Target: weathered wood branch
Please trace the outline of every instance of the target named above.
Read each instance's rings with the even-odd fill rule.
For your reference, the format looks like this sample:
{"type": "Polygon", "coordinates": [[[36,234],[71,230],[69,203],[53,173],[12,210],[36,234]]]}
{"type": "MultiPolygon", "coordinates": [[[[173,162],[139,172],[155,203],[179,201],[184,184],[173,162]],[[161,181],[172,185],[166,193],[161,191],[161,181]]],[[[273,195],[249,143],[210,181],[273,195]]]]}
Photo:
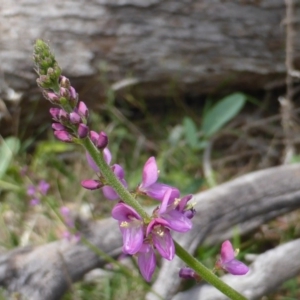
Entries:
{"type": "MultiPolygon", "coordinates": [[[[174,236],[178,241],[192,253],[199,244],[206,240],[210,243],[214,243],[230,235],[232,226],[238,225],[242,233],[253,229],[268,220],[286,212],[294,210],[300,207],[300,193],[299,189],[300,173],[300,164],[273,168],[248,174],[210,190],[200,193],[195,196],[197,214],[194,219],[194,228],[189,234],[174,236]]],[[[89,271],[105,264],[105,260],[99,257],[86,246],[81,243],[74,244],[63,241],[59,241],[37,247],[16,249],[0,256],[0,284],[10,292],[18,292],[33,300],[58,300],[69,287],[71,282],[78,281],[89,271]]],[[[98,222],[91,223],[85,233],[86,239],[106,253],[114,257],[121,253],[122,240],[116,223],[112,218],[98,222]]],[[[164,299],[172,299],[180,283],[178,276],[178,267],[182,265],[177,258],[170,262],[165,262],[153,287],[164,299]]],[[[148,294],[148,298],[155,299],[153,294],[148,294]]]]}
{"type": "MultiPolygon", "coordinates": [[[[240,292],[250,300],[256,300],[260,299],[265,295],[275,290],[283,283],[289,279],[294,277],[300,274],[300,253],[299,249],[300,245],[300,239],[298,239],[282,245],[281,245],[258,256],[252,264],[250,272],[244,276],[225,275],[221,278],[229,285],[240,292]]],[[[206,284],[205,285],[196,287],[188,291],[177,294],[172,300],[183,300],[187,299],[192,300],[224,300],[228,299],[225,295],[221,294],[218,290],[206,284]]]]}
{"type": "MultiPolygon", "coordinates": [[[[279,212],[292,210],[300,207],[300,192],[299,188],[300,170],[300,165],[292,165],[273,168],[247,174],[213,189],[195,195],[197,216],[193,223],[193,229],[186,235],[180,236],[180,243],[184,247],[191,253],[195,252],[196,247],[207,239],[216,240],[217,236],[229,237],[232,226],[240,225],[240,229],[247,231],[253,229],[266,220],[279,214],[279,212]]],[[[170,263],[164,261],[158,277],[152,288],[165,299],[171,299],[176,292],[180,283],[180,279],[177,275],[182,263],[177,257],[170,263]]],[[[156,295],[148,294],[147,299],[157,299],[156,295]]]]}
{"type": "MultiPolygon", "coordinates": [[[[177,88],[186,93],[201,93],[210,91],[224,85],[241,88],[253,87],[254,79],[256,89],[262,88],[267,84],[278,78],[284,80],[285,67],[284,62],[284,25],[285,6],[283,0],[242,1],[180,0],[106,0],[62,1],[19,0],[17,6],[14,0],[2,0],[0,14],[0,61],[1,71],[8,85],[17,90],[31,88],[35,80],[31,59],[33,41],[37,38],[49,40],[66,74],[81,78],[81,82],[85,87],[99,97],[99,74],[105,69],[110,82],[122,80],[130,75],[136,79],[131,83],[141,88],[140,92],[147,96],[160,96],[169,94],[170,84],[176,83],[177,88]],[[155,85],[155,89],[144,88],[155,85]]],[[[295,5],[295,23],[299,20],[300,12],[299,5],[295,5]]],[[[300,48],[300,40],[295,38],[295,54],[300,48]]],[[[294,59],[299,61],[299,52],[294,59]]]]}

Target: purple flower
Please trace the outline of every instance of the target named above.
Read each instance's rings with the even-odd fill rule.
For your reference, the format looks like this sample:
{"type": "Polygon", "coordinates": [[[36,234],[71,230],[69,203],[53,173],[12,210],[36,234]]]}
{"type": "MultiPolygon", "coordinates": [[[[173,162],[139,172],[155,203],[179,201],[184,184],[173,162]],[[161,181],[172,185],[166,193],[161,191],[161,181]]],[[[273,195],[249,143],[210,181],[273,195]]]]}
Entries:
{"type": "Polygon", "coordinates": [[[159,218],[155,218],[157,219],[152,220],[149,224],[146,231],[146,235],[147,237],[151,234],[152,239],[154,247],[155,247],[162,257],[163,257],[168,260],[172,260],[174,258],[175,252],[175,248],[173,240],[170,231],[166,226],[168,226],[168,222],[163,219],[159,218]]]}
{"type": "Polygon", "coordinates": [[[41,180],[36,188],[34,185],[32,185],[28,186],[26,194],[31,197],[30,204],[30,205],[34,206],[40,204],[40,197],[46,195],[50,186],[45,180],[41,180]]]}
{"type": "Polygon", "coordinates": [[[119,221],[119,226],[122,233],[123,239],[123,252],[129,254],[133,254],[137,253],[140,249],[143,243],[144,236],[143,227],[143,221],[139,214],[132,208],[128,205],[124,203],[120,202],[113,208],[112,213],[113,218],[119,221]]]}
{"type": "Polygon", "coordinates": [[[242,275],[246,274],[249,270],[248,266],[247,266],[243,263],[235,258],[235,252],[229,240],[227,240],[222,244],[221,249],[221,256],[218,261],[217,261],[215,266],[217,269],[221,269],[225,270],[233,275],[242,275]]]}
{"type": "Polygon", "coordinates": [[[145,164],[143,169],[142,180],[142,181],[138,188],[138,191],[149,196],[150,197],[158,200],[162,200],[167,190],[171,188],[172,192],[170,197],[170,201],[174,201],[174,199],[179,197],[180,193],[179,190],[175,188],[165,184],[155,182],[157,181],[159,172],[157,166],[156,161],[154,157],[150,157],[145,164]]]}
{"type": "Polygon", "coordinates": [[[156,260],[154,251],[151,245],[144,243],[141,247],[138,253],[138,265],[141,273],[145,280],[149,282],[150,281],[155,270],[156,264],[156,260]]]}
{"type": "Polygon", "coordinates": [[[28,196],[32,196],[35,195],[36,191],[36,189],[34,185],[31,185],[27,187],[27,192],[26,192],[28,196]]]}
{"type": "Polygon", "coordinates": [[[38,185],[38,188],[40,192],[42,195],[46,195],[50,187],[50,184],[45,181],[46,180],[41,180],[38,185]]]}
{"type": "Polygon", "coordinates": [[[185,232],[189,231],[192,227],[192,223],[190,219],[185,215],[184,210],[184,206],[182,206],[177,209],[178,205],[179,207],[183,199],[186,205],[185,199],[186,198],[184,198],[176,200],[172,203],[168,205],[168,203],[170,203],[170,198],[172,194],[172,189],[168,189],[165,194],[161,204],[157,211],[155,213],[158,217],[167,221],[167,227],[178,232],[185,232]]]}
{"type": "Polygon", "coordinates": [[[40,199],[35,198],[30,200],[30,204],[31,206],[35,206],[39,204],[40,204],[40,199]]]}

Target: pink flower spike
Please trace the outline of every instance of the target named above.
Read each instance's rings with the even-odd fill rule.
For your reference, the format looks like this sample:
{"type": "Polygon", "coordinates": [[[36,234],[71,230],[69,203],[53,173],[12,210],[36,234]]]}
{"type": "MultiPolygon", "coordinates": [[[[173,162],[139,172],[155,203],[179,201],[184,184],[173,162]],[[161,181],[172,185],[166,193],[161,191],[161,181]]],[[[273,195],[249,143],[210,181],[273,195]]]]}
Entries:
{"type": "Polygon", "coordinates": [[[140,271],[142,275],[147,282],[151,281],[152,276],[155,270],[156,264],[156,260],[154,251],[152,247],[148,244],[143,244],[138,254],[138,263],[140,271]]]}
{"type": "Polygon", "coordinates": [[[221,268],[225,270],[233,275],[245,275],[249,270],[248,266],[247,266],[243,263],[235,258],[235,253],[233,248],[232,245],[229,240],[227,240],[222,244],[221,249],[221,255],[220,259],[216,262],[216,268],[219,269],[221,268]]]}

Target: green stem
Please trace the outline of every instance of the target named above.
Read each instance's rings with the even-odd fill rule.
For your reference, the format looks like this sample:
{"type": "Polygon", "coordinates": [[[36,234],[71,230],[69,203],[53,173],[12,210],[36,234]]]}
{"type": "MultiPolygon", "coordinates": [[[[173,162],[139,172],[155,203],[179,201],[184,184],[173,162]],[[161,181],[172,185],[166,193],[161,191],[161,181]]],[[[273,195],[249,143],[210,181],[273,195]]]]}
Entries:
{"type": "Polygon", "coordinates": [[[93,159],[101,171],[102,175],[103,175],[107,182],[117,193],[123,201],[136,210],[139,214],[144,220],[145,222],[149,222],[150,218],[143,208],[139,203],[121,183],[117,178],[109,166],[106,162],[102,154],[100,154],[98,149],[97,149],[89,138],[86,138],[81,141],[85,148],[93,159]]]}
{"type": "Polygon", "coordinates": [[[182,260],[198,274],[203,279],[215,287],[220,291],[231,299],[234,300],[247,300],[247,298],[240,294],[240,293],[233,289],[221,280],[213,273],[200,262],[197,260],[192,256],[183,248],[175,241],[174,242],[176,251],[176,255],[182,260]]]}

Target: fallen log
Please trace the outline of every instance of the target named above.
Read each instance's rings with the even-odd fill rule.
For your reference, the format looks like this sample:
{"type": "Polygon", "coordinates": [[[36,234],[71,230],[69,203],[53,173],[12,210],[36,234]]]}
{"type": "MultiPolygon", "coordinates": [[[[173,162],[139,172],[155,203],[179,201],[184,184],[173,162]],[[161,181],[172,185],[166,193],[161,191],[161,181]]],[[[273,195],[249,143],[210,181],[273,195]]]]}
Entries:
{"type": "MultiPolygon", "coordinates": [[[[171,85],[178,91],[190,94],[201,94],[229,87],[236,89],[261,89],[279,79],[284,83],[285,66],[284,37],[284,27],[285,5],[283,0],[240,1],[182,0],[124,0],[87,0],[83,2],[24,0],[19,0],[17,6],[13,0],[4,0],[0,13],[0,51],[1,73],[9,87],[18,91],[27,90],[34,85],[35,77],[31,60],[33,41],[38,38],[49,40],[66,75],[79,79],[80,83],[95,96],[101,95],[100,74],[104,73],[109,82],[118,82],[129,77],[132,79],[114,86],[120,88],[130,85],[136,86],[139,93],[151,98],[169,95],[171,85]]],[[[299,61],[300,40],[295,36],[295,61],[299,61]]],[[[295,14],[297,20],[300,15],[299,2],[295,1],[295,14]]],[[[5,87],[2,81],[0,89],[5,87]]]]}
{"type": "MultiPolygon", "coordinates": [[[[272,218],[300,207],[300,193],[299,189],[300,173],[300,163],[272,168],[248,174],[212,189],[195,195],[197,213],[194,219],[194,226],[190,234],[175,235],[175,239],[188,250],[192,253],[198,245],[206,241],[213,244],[232,234],[231,227],[238,225],[242,234],[257,227],[272,218]]],[[[103,266],[107,261],[99,256],[83,243],[72,243],[62,240],[45,245],[16,249],[0,255],[0,285],[11,293],[17,292],[32,300],[57,300],[67,291],[71,283],[79,280],[90,270],[103,266]]],[[[121,253],[122,240],[116,221],[111,219],[107,219],[97,222],[93,222],[88,225],[86,230],[82,233],[89,242],[114,258],[121,253]]],[[[180,284],[180,280],[178,276],[178,268],[183,264],[176,258],[171,262],[164,262],[158,277],[153,286],[154,291],[161,295],[163,299],[171,299],[175,295],[180,284]]],[[[149,293],[146,298],[155,300],[155,294],[149,293]]]]}

